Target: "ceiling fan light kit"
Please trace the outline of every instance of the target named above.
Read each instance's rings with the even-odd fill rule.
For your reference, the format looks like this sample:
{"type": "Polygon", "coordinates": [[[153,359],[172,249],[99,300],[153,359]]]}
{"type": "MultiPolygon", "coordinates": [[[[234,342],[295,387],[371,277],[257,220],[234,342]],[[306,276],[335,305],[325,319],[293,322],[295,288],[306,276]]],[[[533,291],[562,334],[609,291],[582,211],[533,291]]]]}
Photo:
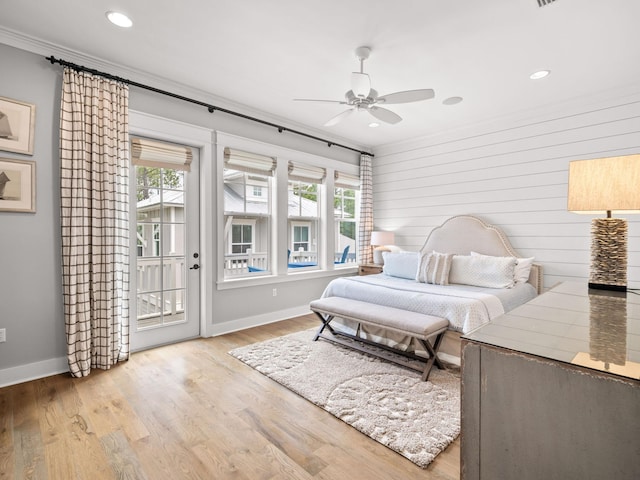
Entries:
{"type": "Polygon", "coordinates": [[[365,98],[368,96],[371,89],[371,85],[369,75],[361,72],[353,72],[351,78],[351,82],[352,88],[351,92],[358,98],[365,98]]]}
{"type": "Polygon", "coordinates": [[[369,47],[363,46],[356,49],[355,53],[360,63],[360,71],[351,73],[351,89],[345,93],[345,101],[309,99],[293,99],[297,101],[305,101],[335,103],[349,106],[350,108],[328,120],[324,125],[328,127],[336,125],[356,111],[366,111],[376,119],[391,125],[401,122],[402,117],[388,109],[376,105],[379,104],[399,104],[416,102],[434,98],[435,92],[431,89],[422,89],[402,91],[380,96],[376,90],[371,87],[371,81],[369,75],[364,72],[364,61],[369,58],[371,51],[369,47]]]}

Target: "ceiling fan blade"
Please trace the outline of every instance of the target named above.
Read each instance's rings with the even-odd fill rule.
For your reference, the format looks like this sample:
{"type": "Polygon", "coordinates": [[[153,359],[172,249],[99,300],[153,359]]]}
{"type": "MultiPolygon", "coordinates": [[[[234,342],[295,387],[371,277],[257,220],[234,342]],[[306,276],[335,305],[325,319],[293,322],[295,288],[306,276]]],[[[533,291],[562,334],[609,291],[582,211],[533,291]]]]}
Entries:
{"type": "Polygon", "coordinates": [[[297,99],[293,99],[293,101],[298,101],[315,102],[328,103],[347,104],[347,102],[343,101],[334,100],[314,99],[301,99],[295,98],[297,99]]]}
{"type": "Polygon", "coordinates": [[[368,96],[371,89],[371,84],[369,75],[364,73],[357,72],[353,72],[351,76],[351,89],[356,96],[360,98],[365,98],[368,96]]]}
{"type": "Polygon", "coordinates": [[[332,118],[325,123],[324,126],[328,127],[333,126],[337,124],[343,120],[345,118],[351,115],[355,110],[356,109],[349,109],[332,118]]]}
{"type": "Polygon", "coordinates": [[[378,102],[383,102],[386,104],[398,104],[415,102],[434,98],[435,93],[433,89],[420,89],[416,90],[412,90],[392,93],[377,98],[378,102]]]}
{"type": "Polygon", "coordinates": [[[395,124],[401,121],[402,117],[391,111],[387,109],[379,107],[373,106],[368,109],[369,113],[377,119],[390,124],[395,124]]]}

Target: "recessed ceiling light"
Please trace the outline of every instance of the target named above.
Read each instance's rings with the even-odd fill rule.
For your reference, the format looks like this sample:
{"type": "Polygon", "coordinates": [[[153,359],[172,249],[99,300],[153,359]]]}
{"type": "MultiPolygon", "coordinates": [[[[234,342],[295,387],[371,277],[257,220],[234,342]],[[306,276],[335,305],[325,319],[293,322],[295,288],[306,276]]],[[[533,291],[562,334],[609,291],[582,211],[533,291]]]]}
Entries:
{"type": "Polygon", "coordinates": [[[463,99],[462,97],[454,96],[455,97],[450,97],[442,101],[444,102],[441,102],[445,105],[454,105],[460,103],[463,99]]]}
{"type": "Polygon", "coordinates": [[[536,72],[535,72],[530,75],[530,79],[535,80],[541,79],[549,75],[551,71],[547,70],[541,70],[536,72]]]}
{"type": "Polygon", "coordinates": [[[380,124],[376,122],[371,122],[368,126],[372,128],[375,128],[380,126],[380,124]]]}
{"type": "Polygon", "coordinates": [[[105,14],[110,22],[120,27],[127,28],[131,27],[133,23],[129,17],[124,14],[119,12],[110,11],[105,14]]]}

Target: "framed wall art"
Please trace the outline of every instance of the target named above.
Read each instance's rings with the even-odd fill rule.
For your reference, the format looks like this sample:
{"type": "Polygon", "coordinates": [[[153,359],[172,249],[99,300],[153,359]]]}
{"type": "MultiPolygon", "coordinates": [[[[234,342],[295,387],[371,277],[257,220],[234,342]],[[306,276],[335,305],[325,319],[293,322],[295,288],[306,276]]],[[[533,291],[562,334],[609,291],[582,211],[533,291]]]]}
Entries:
{"type": "Polygon", "coordinates": [[[9,212],[35,212],[35,207],[36,189],[35,182],[36,178],[35,173],[35,162],[10,159],[0,158],[0,212],[4,211],[9,212]]]}
{"type": "Polygon", "coordinates": [[[35,105],[11,99],[4,97],[0,97],[0,150],[31,155],[33,154],[35,123],[35,105]]]}

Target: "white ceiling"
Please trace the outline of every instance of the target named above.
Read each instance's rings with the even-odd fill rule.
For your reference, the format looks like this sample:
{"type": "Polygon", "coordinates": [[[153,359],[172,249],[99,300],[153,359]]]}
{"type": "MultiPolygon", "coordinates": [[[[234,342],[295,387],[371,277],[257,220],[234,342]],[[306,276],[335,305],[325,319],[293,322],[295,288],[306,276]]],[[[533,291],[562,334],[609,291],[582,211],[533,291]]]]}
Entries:
{"type": "Polygon", "coordinates": [[[536,0],[326,0],[315,2],[300,0],[135,0],[55,0],[1,0],[0,29],[35,38],[87,56],[127,67],[130,71],[150,74],[195,88],[212,97],[198,99],[215,105],[215,99],[228,99],[232,105],[283,120],[314,134],[320,133],[329,139],[343,139],[362,147],[374,147],[499,118],[530,114],[550,105],[640,85],[640,0],[558,0],[540,9],[536,0]],[[294,102],[293,98],[341,99],[350,86],[350,73],[360,68],[353,51],[361,44],[373,50],[364,67],[380,95],[402,90],[434,88],[435,99],[411,104],[387,106],[405,119],[401,123],[370,128],[368,113],[355,114],[335,127],[322,127],[325,122],[345,109],[344,105],[294,102]],[[104,18],[107,10],[119,10],[131,16],[134,27],[127,30],[113,26],[104,18]],[[530,73],[545,68],[553,73],[543,80],[529,80],[530,73]],[[441,101],[452,96],[464,97],[462,104],[445,106],[441,101]]]}

